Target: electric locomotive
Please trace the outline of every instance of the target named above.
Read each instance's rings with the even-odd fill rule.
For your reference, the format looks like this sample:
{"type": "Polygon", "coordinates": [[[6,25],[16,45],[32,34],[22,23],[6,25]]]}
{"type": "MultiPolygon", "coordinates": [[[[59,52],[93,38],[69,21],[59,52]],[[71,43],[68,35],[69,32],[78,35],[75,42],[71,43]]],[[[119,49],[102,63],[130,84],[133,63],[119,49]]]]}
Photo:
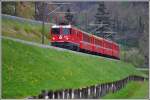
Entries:
{"type": "Polygon", "coordinates": [[[96,36],[92,34],[90,34],[75,27],[71,25],[53,25],[51,28],[50,33],[52,37],[50,40],[52,46],[55,46],[69,49],[71,50],[80,51],[93,54],[104,56],[117,59],[120,59],[119,53],[120,53],[119,45],[116,43],[112,41],[105,39],[101,37],[96,36]]]}

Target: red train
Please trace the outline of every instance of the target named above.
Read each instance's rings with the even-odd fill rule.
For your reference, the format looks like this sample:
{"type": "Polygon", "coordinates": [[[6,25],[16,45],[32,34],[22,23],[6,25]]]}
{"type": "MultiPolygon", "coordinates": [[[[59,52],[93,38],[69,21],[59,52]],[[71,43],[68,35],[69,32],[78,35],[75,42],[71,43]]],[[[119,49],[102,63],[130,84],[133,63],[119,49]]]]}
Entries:
{"type": "Polygon", "coordinates": [[[56,46],[66,48],[73,50],[85,52],[98,55],[109,57],[117,59],[120,59],[119,54],[120,53],[119,46],[118,44],[112,41],[90,34],[70,25],[55,25],[51,27],[50,35],[51,33],[52,38],[50,39],[52,46],[56,46]]]}

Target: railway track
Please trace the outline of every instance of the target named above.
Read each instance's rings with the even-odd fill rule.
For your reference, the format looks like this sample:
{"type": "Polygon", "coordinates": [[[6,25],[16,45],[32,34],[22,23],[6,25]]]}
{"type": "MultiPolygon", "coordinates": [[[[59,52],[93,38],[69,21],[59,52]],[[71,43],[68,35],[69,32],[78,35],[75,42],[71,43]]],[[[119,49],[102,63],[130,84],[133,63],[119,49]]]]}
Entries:
{"type": "Polygon", "coordinates": [[[63,51],[72,53],[84,56],[89,56],[102,58],[116,61],[118,61],[120,60],[108,58],[96,55],[88,54],[80,52],[73,51],[68,49],[56,47],[48,45],[38,43],[34,42],[27,41],[16,38],[9,37],[5,36],[1,36],[1,39],[6,39],[18,42],[25,44],[31,45],[43,48],[47,48],[54,49],[58,51],[63,51]]]}

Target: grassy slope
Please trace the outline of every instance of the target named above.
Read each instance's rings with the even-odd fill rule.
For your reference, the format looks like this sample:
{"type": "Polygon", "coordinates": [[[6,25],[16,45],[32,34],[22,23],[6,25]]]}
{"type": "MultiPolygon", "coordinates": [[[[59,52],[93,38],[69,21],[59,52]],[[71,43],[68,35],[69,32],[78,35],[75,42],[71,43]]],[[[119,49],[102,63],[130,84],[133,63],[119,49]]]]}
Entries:
{"type": "Polygon", "coordinates": [[[146,76],[149,76],[149,70],[139,70],[142,72],[148,75],[146,76]]]}
{"type": "Polygon", "coordinates": [[[102,98],[105,99],[110,99],[108,98],[115,99],[147,99],[148,97],[149,91],[148,87],[149,89],[148,85],[149,87],[148,81],[143,82],[145,83],[141,82],[132,82],[128,83],[126,87],[115,93],[113,93],[115,94],[111,93],[102,98]]]}
{"type": "Polygon", "coordinates": [[[132,65],[119,61],[110,60],[103,58],[90,56],[86,56],[74,54],[68,52],[62,51],[61,52],[53,49],[46,49],[28,45],[16,42],[9,40],[2,39],[2,49],[3,53],[2,58],[2,86],[3,84],[2,93],[2,97],[5,98],[23,98],[27,96],[36,95],[43,89],[52,89],[77,88],[87,86],[94,84],[108,82],[117,80],[121,79],[130,75],[144,75],[138,71],[136,71],[134,67],[132,65]]]}
{"type": "MultiPolygon", "coordinates": [[[[41,24],[37,24],[31,23],[25,21],[23,22],[22,20],[22,22],[18,20],[10,19],[3,17],[2,18],[2,35],[7,36],[18,38],[25,40],[32,41],[36,42],[41,43],[41,36],[42,26],[41,24]]],[[[48,39],[49,35],[49,27],[50,27],[49,25],[45,25],[45,36],[48,38],[45,38],[45,44],[48,44],[49,43],[48,39]]]]}

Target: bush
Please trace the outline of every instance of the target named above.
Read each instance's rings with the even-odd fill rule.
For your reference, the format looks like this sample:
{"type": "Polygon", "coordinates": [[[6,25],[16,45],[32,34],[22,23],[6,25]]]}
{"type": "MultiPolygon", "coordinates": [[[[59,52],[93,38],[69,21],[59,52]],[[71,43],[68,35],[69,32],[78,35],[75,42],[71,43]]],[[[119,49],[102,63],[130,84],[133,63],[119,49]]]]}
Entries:
{"type": "Polygon", "coordinates": [[[2,13],[7,14],[14,15],[15,13],[15,7],[13,2],[2,2],[2,13]]]}
{"type": "Polygon", "coordinates": [[[123,51],[123,53],[121,55],[121,59],[132,64],[136,67],[142,67],[144,64],[144,55],[141,54],[137,48],[132,48],[127,51],[123,51]]]}

